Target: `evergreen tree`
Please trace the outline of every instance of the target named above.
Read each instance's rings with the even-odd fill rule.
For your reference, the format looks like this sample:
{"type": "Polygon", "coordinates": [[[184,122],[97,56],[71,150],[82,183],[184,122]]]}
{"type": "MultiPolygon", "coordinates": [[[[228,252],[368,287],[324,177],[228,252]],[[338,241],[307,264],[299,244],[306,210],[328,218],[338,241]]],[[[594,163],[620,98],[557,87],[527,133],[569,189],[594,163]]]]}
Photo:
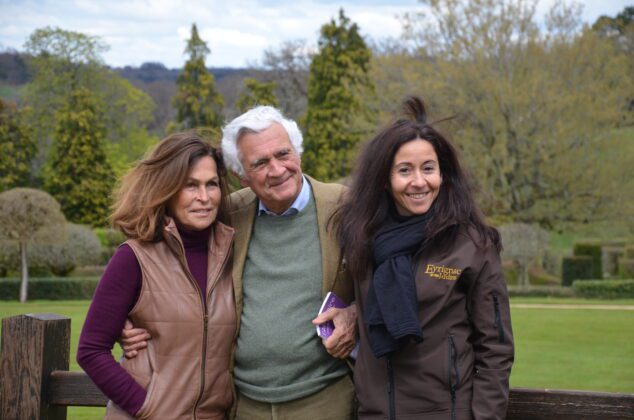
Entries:
{"type": "Polygon", "coordinates": [[[303,164],[306,171],[321,180],[328,181],[348,176],[354,152],[363,135],[357,121],[367,113],[360,98],[362,92],[373,91],[373,84],[368,75],[371,53],[359,32],[359,28],[340,9],[338,21],[333,20],[321,27],[321,34],[318,42],[319,52],[315,55],[311,64],[308,88],[308,107],[305,124],[306,132],[306,140],[303,164]]]}
{"type": "Polygon", "coordinates": [[[36,147],[32,137],[32,131],[24,120],[24,111],[19,109],[14,105],[10,103],[6,103],[0,100],[0,191],[8,190],[14,187],[29,185],[30,163],[36,151],[36,147]]]}
{"type": "Polygon", "coordinates": [[[114,179],[112,169],[107,160],[104,150],[105,129],[99,103],[87,90],[81,88],[71,94],[70,102],[60,110],[56,117],[57,123],[52,154],[49,163],[45,180],[45,189],[58,200],[67,219],[75,223],[101,226],[106,223],[114,179]]]}
{"type": "Polygon", "coordinates": [[[37,146],[36,154],[31,164],[31,178],[38,181],[43,180],[43,168],[50,159],[50,154],[57,123],[55,117],[62,108],[68,105],[72,92],[80,88],[88,89],[100,103],[109,104],[102,112],[106,133],[105,142],[107,147],[122,151],[115,157],[112,153],[108,153],[112,164],[120,167],[127,166],[139,159],[147,149],[149,135],[147,129],[152,119],[152,112],[154,105],[152,98],[105,65],[101,56],[109,47],[97,37],[53,27],[47,27],[34,30],[25,45],[31,79],[25,87],[22,99],[29,105],[28,124],[33,133],[33,139],[37,146]]]}
{"type": "Polygon", "coordinates": [[[245,78],[244,83],[245,89],[237,100],[236,105],[239,112],[243,113],[254,106],[259,105],[268,105],[278,107],[279,105],[274,93],[276,86],[276,84],[272,82],[270,83],[260,82],[253,78],[245,78]]]}
{"type": "Polygon", "coordinates": [[[191,37],[188,41],[185,51],[189,58],[177,79],[177,86],[178,90],[173,102],[177,112],[175,123],[170,124],[169,131],[173,131],[203,127],[209,128],[213,130],[219,130],[223,123],[222,110],[224,102],[223,98],[215,89],[213,76],[205,66],[205,58],[210,51],[205,42],[200,38],[196,25],[192,24],[191,37]]]}

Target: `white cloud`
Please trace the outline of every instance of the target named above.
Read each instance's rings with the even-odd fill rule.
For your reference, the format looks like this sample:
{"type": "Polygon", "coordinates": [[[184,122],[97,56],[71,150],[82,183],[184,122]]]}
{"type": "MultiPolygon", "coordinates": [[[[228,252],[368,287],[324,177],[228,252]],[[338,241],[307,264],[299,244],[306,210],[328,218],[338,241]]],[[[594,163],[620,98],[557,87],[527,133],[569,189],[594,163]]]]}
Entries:
{"type": "MultiPolygon", "coordinates": [[[[302,38],[313,44],[317,41],[320,26],[338,15],[338,10],[343,7],[347,15],[358,24],[363,35],[376,39],[389,36],[398,37],[401,32],[401,25],[397,17],[407,11],[418,10],[422,7],[416,0],[369,0],[363,1],[343,0],[339,2],[314,0],[236,0],[232,1],[214,0],[111,0],[107,2],[95,0],[0,0],[0,45],[20,49],[33,30],[46,26],[56,26],[101,37],[111,48],[104,56],[106,63],[114,66],[137,65],[147,61],[159,61],[170,67],[181,67],[184,61],[183,51],[192,23],[196,23],[203,39],[207,41],[212,51],[207,64],[213,66],[243,66],[261,58],[264,49],[277,47],[282,41],[302,38]]],[[[614,15],[624,8],[630,0],[586,0],[583,18],[591,23],[601,14],[614,15]]],[[[538,8],[538,16],[542,16],[556,0],[542,0],[538,8]]]]}

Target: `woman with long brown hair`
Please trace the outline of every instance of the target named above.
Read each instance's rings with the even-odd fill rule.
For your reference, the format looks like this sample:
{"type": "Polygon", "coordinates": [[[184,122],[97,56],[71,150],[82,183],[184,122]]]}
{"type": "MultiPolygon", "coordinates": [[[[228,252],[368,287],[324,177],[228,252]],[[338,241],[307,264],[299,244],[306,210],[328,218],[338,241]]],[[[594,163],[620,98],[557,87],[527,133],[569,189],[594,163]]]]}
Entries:
{"type": "Polygon", "coordinates": [[[233,229],[223,223],[225,219],[226,172],[219,151],[192,132],[170,135],[162,141],[124,177],[118,190],[111,220],[128,238],[112,257],[95,292],[81,335],[77,357],[79,364],[110,400],[105,419],[194,419],[224,419],[232,404],[232,388],[229,369],[230,354],[236,331],[236,318],[231,275],[233,229]],[[112,347],[120,335],[127,318],[131,319],[135,326],[147,330],[152,336],[147,349],[134,358],[116,363],[111,354],[112,347]]]}
{"type": "Polygon", "coordinates": [[[507,292],[499,261],[501,245],[498,231],[486,224],[473,198],[472,190],[459,162],[456,150],[427,120],[425,108],[421,99],[410,97],[404,103],[405,116],[388,125],[366,144],[359,157],[350,188],[333,219],[349,270],[354,277],[360,340],[360,346],[354,372],[360,419],[504,419],[508,398],[508,383],[513,357],[513,343],[507,292]]]}

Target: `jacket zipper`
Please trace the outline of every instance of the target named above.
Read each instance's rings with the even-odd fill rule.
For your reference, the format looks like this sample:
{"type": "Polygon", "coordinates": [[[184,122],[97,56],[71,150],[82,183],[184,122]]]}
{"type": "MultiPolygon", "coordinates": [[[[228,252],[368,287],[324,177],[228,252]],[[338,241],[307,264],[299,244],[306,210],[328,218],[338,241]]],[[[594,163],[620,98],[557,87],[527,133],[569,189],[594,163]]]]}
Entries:
{"type": "Polygon", "coordinates": [[[394,376],[391,355],[387,355],[387,360],[388,385],[388,391],[389,409],[389,420],[396,420],[395,405],[394,376]]]}
{"type": "MultiPolygon", "coordinates": [[[[208,326],[208,318],[207,307],[205,302],[208,301],[218,279],[222,274],[230,253],[231,252],[226,253],[222,262],[221,267],[210,287],[208,285],[209,291],[204,302],[202,298],[204,292],[203,292],[191,273],[188,268],[186,261],[184,248],[181,242],[178,241],[180,246],[181,254],[184,263],[184,268],[187,276],[199,293],[200,302],[203,312],[203,329],[202,350],[202,354],[200,376],[200,385],[199,394],[193,407],[193,419],[197,420],[197,408],[202,398],[204,390],[205,382],[206,355],[208,326]]],[[[233,240],[232,238],[229,245],[229,249],[233,240]]]]}
{"type": "Polygon", "coordinates": [[[457,362],[457,350],[455,344],[453,335],[449,335],[448,340],[449,361],[448,368],[448,373],[449,387],[451,398],[451,419],[455,420],[456,416],[456,390],[460,380],[457,362]],[[452,379],[452,369],[456,379],[455,384],[452,379]]]}
{"type": "Polygon", "coordinates": [[[494,314],[495,324],[498,330],[498,340],[500,343],[504,343],[505,341],[504,329],[503,328],[500,312],[498,295],[497,294],[493,294],[494,306],[494,314]]]}

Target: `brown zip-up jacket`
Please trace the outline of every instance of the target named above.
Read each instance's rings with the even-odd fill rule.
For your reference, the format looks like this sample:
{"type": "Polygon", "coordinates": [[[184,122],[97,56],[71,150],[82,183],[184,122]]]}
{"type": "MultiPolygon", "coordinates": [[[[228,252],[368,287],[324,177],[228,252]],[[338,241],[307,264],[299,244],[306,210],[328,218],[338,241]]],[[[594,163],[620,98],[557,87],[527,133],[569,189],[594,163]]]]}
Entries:
{"type": "Polygon", "coordinates": [[[455,239],[448,250],[426,249],[418,253],[413,260],[423,342],[419,344],[411,343],[393,354],[389,364],[386,356],[377,360],[372,353],[363,319],[363,314],[370,278],[355,282],[361,345],[354,371],[354,381],[358,399],[360,419],[504,419],[508,402],[509,380],[514,353],[508,295],[497,250],[492,246],[485,249],[477,247],[472,237],[478,233],[458,227],[455,239]],[[389,410],[391,398],[393,410],[389,410]]]}
{"type": "MultiPolygon", "coordinates": [[[[183,246],[175,224],[171,220],[164,229],[164,240],[157,243],[150,243],[133,240],[126,241],[134,252],[141,267],[143,278],[140,296],[129,316],[135,327],[146,329],[152,336],[147,349],[132,359],[123,359],[121,364],[147,391],[147,397],[136,417],[141,419],[206,420],[222,420],[232,404],[232,382],[229,370],[229,364],[236,328],[235,306],[232,285],[232,257],[233,229],[216,221],[210,237],[206,296],[208,301],[205,308],[198,284],[188,269],[183,246]]],[[[113,404],[109,404],[105,419],[131,419],[128,414],[113,404]]]]}

